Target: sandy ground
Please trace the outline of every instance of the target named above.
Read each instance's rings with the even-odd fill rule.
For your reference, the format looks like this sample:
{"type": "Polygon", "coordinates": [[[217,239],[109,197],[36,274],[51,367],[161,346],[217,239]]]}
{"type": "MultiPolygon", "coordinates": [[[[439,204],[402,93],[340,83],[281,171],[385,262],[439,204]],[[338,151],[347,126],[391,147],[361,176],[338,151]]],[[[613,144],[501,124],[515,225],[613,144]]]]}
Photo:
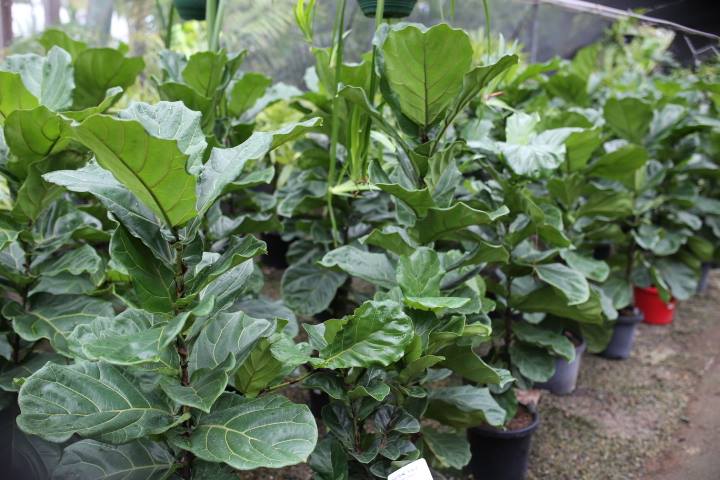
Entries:
{"type": "MultiPolygon", "coordinates": [[[[541,424],[533,441],[529,480],[720,480],[720,272],[715,270],[708,293],[678,305],[674,324],[663,327],[640,325],[632,357],[624,361],[612,361],[588,354],[584,356],[577,390],[570,396],[544,395],[540,402],[541,424]]],[[[299,465],[288,469],[240,474],[243,479],[307,480],[313,477],[307,466],[299,465]]],[[[273,284],[279,281],[279,272],[267,271],[266,295],[277,296],[277,291],[273,284]]],[[[461,475],[449,475],[449,478],[468,478],[461,475]]]]}

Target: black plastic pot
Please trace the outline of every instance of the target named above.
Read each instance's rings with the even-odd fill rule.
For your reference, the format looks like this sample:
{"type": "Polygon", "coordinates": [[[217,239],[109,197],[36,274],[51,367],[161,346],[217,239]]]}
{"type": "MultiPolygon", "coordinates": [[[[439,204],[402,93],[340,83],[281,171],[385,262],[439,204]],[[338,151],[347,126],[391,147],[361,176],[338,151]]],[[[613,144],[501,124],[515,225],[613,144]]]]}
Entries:
{"type": "Polygon", "coordinates": [[[323,407],[329,404],[329,397],[324,391],[313,389],[309,389],[309,407],[313,415],[317,418],[321,418],[321,413],[323,407]]]}
{"type": "Polygon", "coordinates": [[[527,474],[528,462],[532,436],[539,424],[539,416],[536,412],[532,412],[533,420],[529,426],[516,430],[502,431],[484,427],[469,428],[467,433],[471,451],[471,457],[469,468],[475,479],[500,480],[524,480],[527,474]]]}
{"type": "MultiPolygon", "coordinates": [[[[385,0],[383,14],[383,18],[403,18],[409,16],[412,12],[417,0],[385,0]]],[[[374,18],[376,14],[377,0],[357,0],[360,7],[363,13],[366,17],[374,18]]]]}
{"type": "Polygon", "coordinates": [[[635,308],[631,315],[620,315],[614,325],[612,338],[604,351],[599,355],[609,359],[626,359],[630,356],[633,346],[635,338],[636,326],[643,321],[643,314],[639,309],[635,308]]]}
{"type": "Polygon", "coordinates": [[[288,267],[288,263],[286,257],[290,243],[282,239],[281,235],[274,233],[263,233],[261,236],[262,240],[266,243],[268,254],[261,256],[261,261],[264,265],[280,269],[284,269],[288,267]]]}
{"type": "Polygon", "coordinates": [[[704,294],[707,292],[709,281],[709,275],[714,265],[710,262],[703,262],[701,269],[701,275],[698,283],[697,290],[697,294],[704,294]]]}
{"type": "Polygon", "coordinates": [[[180,17],[184,20],[205,20],[206,16],[206,0],[173,0],[177,11],[180,17]]]}
{"type": "Polygon", "coordinates": [[[572,393],[575,389],[578,375],[581,363],[582,355],[586,349],[587,344],[583,339],[581,344],[575,347],[575,359],[571,362],[561,358],[556,359],[556,367],[555,374],[547,381],[534,385],[538,388],[547,390],[556,395],[566,395],[572,393]]]}

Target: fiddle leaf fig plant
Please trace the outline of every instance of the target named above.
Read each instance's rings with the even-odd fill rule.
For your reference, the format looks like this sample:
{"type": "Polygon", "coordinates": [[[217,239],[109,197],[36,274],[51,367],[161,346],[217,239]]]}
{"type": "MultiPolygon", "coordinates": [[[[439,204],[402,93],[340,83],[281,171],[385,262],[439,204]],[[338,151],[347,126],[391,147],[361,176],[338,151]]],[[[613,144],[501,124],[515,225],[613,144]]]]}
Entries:
{"type": "MultiPolygon", "coordinates": [[[[268,384],[290,372],[283,367],[270,374],[266,369],[268,345],[293,343],[283,330],[286,320],[253,318],[233,305],[252,290],[255,269],[252,258],[265,252],[265,244],[251,237],[232,237],[216,251],[206,250],[200,227],[207,212],[238,176],[273,149],[317,124],[315,120],[287,126],[279,131],[253,134],[247,142],[231,149],[211,148],[206,164],[202,161],[207,147],[197,114],[180,103],[161,102],[155,105],[135,103],[115,115],[95,114],[67,126],[69,138],[91,151],[95,159],[79,170],[59,170],[44,174],[42,180],[53,187],[92,194],[105,207],[114,226],[109,245],[109,261],[114,277],[115,305],[98,299],[52,301],[25,313],[21,304],[6,308],[22,337],[31,340],[46,336],[57,352],[75,361],[69,364],[58,360],[43,364],[23,381],[18,398],[21,413],[17,421],[22,430],[53,442],[65,442],[75,435],[88,439],[72,446],[60,462],[60,470],[76,465],[79,456],[108,473],[125,471],[127,464],[157,463],[166,476],[176,470],[183,478],[198,478],[207,467],[204,463],[222,463],[239,470],[290,465],[305,460],[314,448],[318,431],[309,409],[276,395],[256,395],[266,386],[246,377],[264,371],[268,384]],[[103,458],[101,451],[122,448],[122,454],[103,458]]],[[[48,272],[82,274],[96,265],[90,249],[48,264],[48,272]]]]}

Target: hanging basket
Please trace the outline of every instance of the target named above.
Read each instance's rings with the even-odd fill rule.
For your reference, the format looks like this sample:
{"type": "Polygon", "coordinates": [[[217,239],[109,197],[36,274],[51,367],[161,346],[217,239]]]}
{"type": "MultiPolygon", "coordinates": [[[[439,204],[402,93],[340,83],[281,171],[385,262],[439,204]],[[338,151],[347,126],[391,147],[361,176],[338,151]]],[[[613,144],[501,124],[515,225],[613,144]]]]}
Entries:
{"type": "Polygon", "coordinates": [[[177,11],[180,17],[184,20],[205,20],[206,16],[206,0],[173,0],[177,11]]]}
{"type": "MultiPolygon", "coordinates": [[[[417,0],[385,0],[383,18],[403,18],[409,16],[412,12],[417,0]]],[[[358,3],[363,13],[367,17],[374,18],[376,14],[377,0],[358,0],[358,3]]]]}

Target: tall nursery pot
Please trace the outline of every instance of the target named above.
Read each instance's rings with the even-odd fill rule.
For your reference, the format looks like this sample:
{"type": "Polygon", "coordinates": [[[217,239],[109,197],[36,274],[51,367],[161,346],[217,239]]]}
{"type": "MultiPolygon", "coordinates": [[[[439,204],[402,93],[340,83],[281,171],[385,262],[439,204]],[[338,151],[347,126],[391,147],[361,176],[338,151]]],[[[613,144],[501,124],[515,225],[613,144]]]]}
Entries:
{"type": "Polygon", "coordinates": [[[676,299],[671,299],[670,303],[665,303],[661,298],[656,287],[645,288],[641,287],[635,287],[634,294],[636,307],[642,311],[645,323],[655,325],[667,325],[672,323],[674,315],[676,303],[676,299]]]}
{"type": "Polygon", "coordinates": [[[562,358],[556,359],[556,367],[554,375],[548,381],[536,384],[536,388],[547,390],[556,395],[566,395],[571,393],[575,390],[583,353],[585,352],[587,345],[583,338],[581,344],[575,346],[575,357],[573,361],[569,362],[562,358]]]}
{"type": "Polygon", "coordinates": [[[709,278],[711,270],[716,266],[711,262],[703,262],[701,269],[701,275],[698,283],[697,290],[697,294],[706,294],[709,284],[709,278]]]}
{"type": "Polygon", "coordinates": [[[620,315],[615,322],[611,339],[605,350],[600,355],[605,358],[612,359],[628,359],[631,353],[635,339],[637,325],[643,321],[643,314],[638,308],[634,308],[632,312],[620,315]]]}
{"type": "MultiPolygon", "coordinates": [[[[409,16],[412,12],[417,1],[418,0],[385,0],[383,14],[383,18],[403,18],[409,16]]],[[[363,13],[367,17],[374,18],[376,14],[377,0],[358,0],[358,3],[363,13]]]]}
{"type": "Polygon", "coordinates": [[[537,412],[531,412],[532,420],[530,424],[522,428],[511,430],[499,430],[488,427],[477,427],[468,429],[468,439],[470,444],[471,454],[469,468],[474,477],[478,479],[507,480],[524,480],[527,474],[528,462],[532,436],[539,424],[539,416],[537,412]]]}
{"type": "Polygon", "coordinates": [[[206,0],[172,0],[180,17],[184,20],[205,20],[206,16],[206,0]]]}

